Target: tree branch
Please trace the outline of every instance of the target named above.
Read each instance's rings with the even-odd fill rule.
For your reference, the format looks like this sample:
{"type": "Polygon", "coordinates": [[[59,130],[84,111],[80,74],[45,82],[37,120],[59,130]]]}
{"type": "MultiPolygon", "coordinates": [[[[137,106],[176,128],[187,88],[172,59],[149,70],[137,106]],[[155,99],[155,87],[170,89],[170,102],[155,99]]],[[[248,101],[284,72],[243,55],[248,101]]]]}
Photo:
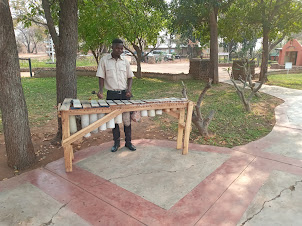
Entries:
{"type": "Polygon", "coordinates": [[[283,36],[271,44],[269,46],[269,51],[270,53],[272,49],[273,50],[276,46],[277,45],[285,38],[285,35],[283,35],[283,36]]]}
{"type": "Polygon", "coordinates": [[[45,16],[47,23],[48,28],[50,33],[55,46],[59,47],[59,37],[55,29],[55,27],[52,16],[51,15],[50,9],[50,5],[48,0],[42,0],[42,5],[44,10],[45,16]]]}
{"type": "Polygon", "coordinates": [[[207,91],[207,90],[211,88],[211,86],[213,79],[209,79],[209,81],[201,93],[199,97],[196,105],[199,106],[200,106],[205,94],[207,91]]]}

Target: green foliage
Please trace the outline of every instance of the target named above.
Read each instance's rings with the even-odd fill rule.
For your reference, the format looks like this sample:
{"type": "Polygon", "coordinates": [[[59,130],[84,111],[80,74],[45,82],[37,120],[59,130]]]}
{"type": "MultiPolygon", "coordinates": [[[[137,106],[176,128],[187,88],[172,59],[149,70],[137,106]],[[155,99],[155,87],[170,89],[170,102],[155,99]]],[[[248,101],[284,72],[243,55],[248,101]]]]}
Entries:
{"type": "Polygon", "coordinates": [[[167,8],[165,2],[162,0],[158,1],[150,0],[110,0],[112,20],[116,20],[116,28],[120,35],[128,41],[131,45],[135,45],[139,47],[142,45],[146,46],[151,45],[155,46],[157,42],[157,38],[160,31],[164,28],[166,24],[165,15],[167,8]]]}
{"type": "Polygon", "coordinates": [[[79,2],[79,20],[78,29],[81,49],[86,53],[90,50],[94,50],[98,49],[103,45],[109,45],[114,38],[118,36],[118,32],[114,29],[116,21],[111,20],[111,16],[109,6],[108,4],[101,0],[91,1],[87,0],[83,0],[79,2]]]}
{"type": "Polygon", "coordinates": [[[286,35],[290,35],[292,32],[297,33],[302,29],[302,2],[298,0],[265,0],[261,1],[247,0],[237,0],[231,6],[228,11],[223,14],[219,21],[219,25],[222,37],[224,37],[228,40],[234,40],[241,43],[245,39],[250,40],[262,37],[262,31],[264,27],[269,31],[269,35],[270,41],[277,39],[286,35]]]}
{"type": "Polygon", "coordinates": [[[232,2],[232,0],[227,0],[223,1],[217,0],[172,0],[170,4],[170,16],[171,20],[169,28],[172,33],[182,34],[182,36],[186,37],[195,42],[195,39],[199,41],[202,46],[208,43],[210,39],[209,16],[213,9],[217,11],[218,15],[224,12],[229,6],[232,2]]]}

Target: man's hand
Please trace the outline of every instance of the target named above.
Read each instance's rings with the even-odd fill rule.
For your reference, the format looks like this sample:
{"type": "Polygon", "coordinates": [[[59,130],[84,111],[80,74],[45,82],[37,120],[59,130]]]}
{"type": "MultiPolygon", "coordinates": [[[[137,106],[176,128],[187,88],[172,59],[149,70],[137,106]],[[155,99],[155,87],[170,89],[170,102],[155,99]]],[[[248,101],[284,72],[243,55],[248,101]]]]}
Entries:
{"type": "Polygon", "coordinates": [[[97,95],[99,99],[103,99],[104,95],[103,97],[103,93],[99,92],[98,91],[97,95]]]}
{"type": "Polygon", "coordinates": [[[128,97],[128,98],[132,97],[132,95],[131,91],[128,91],[127,89],[126,93],[126,97],[128,97]]]}

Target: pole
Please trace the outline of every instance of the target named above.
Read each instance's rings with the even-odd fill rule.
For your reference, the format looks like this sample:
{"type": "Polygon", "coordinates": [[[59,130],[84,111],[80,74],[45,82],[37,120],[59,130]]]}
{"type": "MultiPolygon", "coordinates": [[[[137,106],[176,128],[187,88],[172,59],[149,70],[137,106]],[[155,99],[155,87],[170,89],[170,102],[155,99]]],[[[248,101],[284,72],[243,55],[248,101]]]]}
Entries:
{"type": "Polygon", "coordinates": [[[32,77],[32,69],[31,60],[32,59],[28,58],[29,66],[30,73],[30,77],[32,77]]]}
{"type": "Polygon", "coordinates": [[[54,50],[53,41],[54,40],[50,39],[50,43],[52,58],[52,63],[54,63],[54,50]]]}

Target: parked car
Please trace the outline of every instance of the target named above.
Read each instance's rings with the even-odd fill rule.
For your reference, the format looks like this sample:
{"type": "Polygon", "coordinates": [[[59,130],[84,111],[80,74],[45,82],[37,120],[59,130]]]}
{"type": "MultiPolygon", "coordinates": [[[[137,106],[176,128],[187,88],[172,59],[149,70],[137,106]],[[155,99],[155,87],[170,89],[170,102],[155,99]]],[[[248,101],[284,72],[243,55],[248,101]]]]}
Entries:
{"type": "Polygon", "coordinates": [[[164,61],[172,61],[174,57],[173,56],[172,54],[165,54],[164,59],[164,61]]]}
{"type": "Polygon", "coordinates": [[[127,50],[124,50],[122,55],[125,56],[132,56],[132,53],[127,50]]]}

